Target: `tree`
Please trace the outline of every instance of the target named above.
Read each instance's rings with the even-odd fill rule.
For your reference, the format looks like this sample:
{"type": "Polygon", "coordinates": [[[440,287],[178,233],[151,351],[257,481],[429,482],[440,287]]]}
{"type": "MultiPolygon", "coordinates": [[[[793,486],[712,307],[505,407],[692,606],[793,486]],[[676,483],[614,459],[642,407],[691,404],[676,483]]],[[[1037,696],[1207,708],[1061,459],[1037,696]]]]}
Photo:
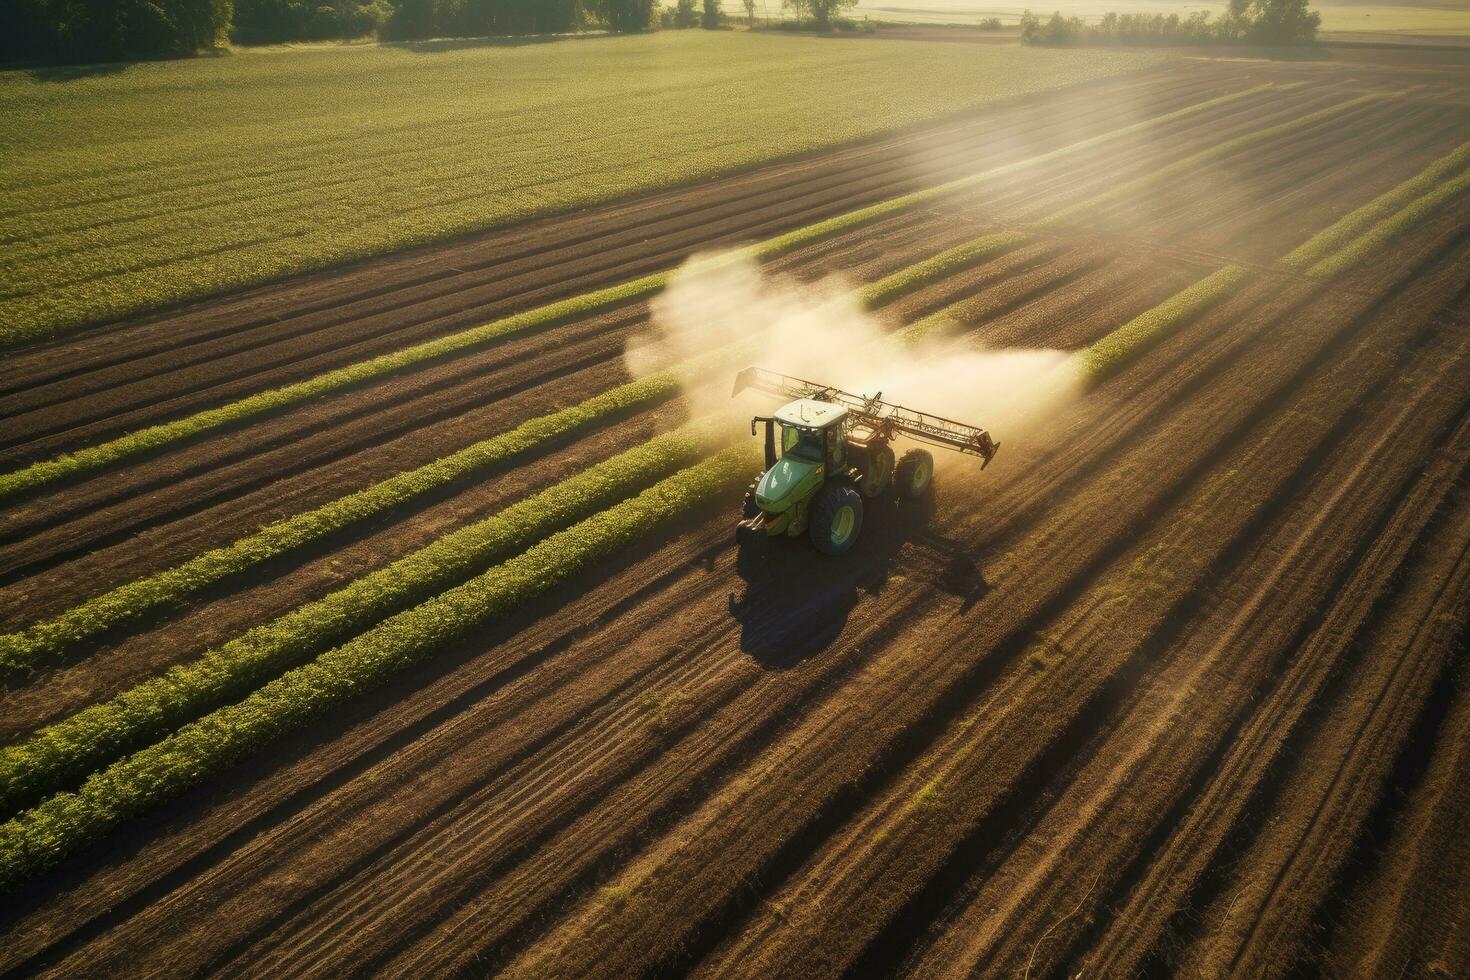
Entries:
{"type": "Polygon", "coordinates": [[[104,3],[93,0],[3,0],[0,5],[0,56],[8,60],[87,62],[176,57],[223,44],[232,16],[231,0],[110,0],[104,3]]]}
{"type": "Polygon", "coordinates": [[[656,8],[654,0],[601,0],[600,11],[603,21],[609,30],[616,32],[637,32],[647,30],[653,26],[656,8]]]}
{"type": "Polygon", "coordinates": [[[696,26],[699,20],[695,5],[695,0],[677,0],[673,11],[670,26],[679,29],[688,29],[696,26]]]}
{"type": "Polygon", "coordinates": [[[713,30],[720,29],[723,25],[724,17],[719,0],[703,0],[703,12],[701,26],[705,29],[713,30]]]}
{"type": "Polygon", "coordinates": [[[818,29],[825,30],[831,27],[833,17],[842,11],[850,9],[856,5],[857,0],[783,0],[783,7],[794,11],[799,19],[808,15],[818,29]]]}
{"type": "Polygon", "coordinates": [[[1320,13],[1308,9],[1308,0],[1253,0],[1250,6],[1250,25],[1248,36],[1259,43],[1288,45],[1306,43],[1313,41],[1320,26],[1320,13]]]}
{"type": "Polygon", "coordinates": [[[754,28],[757,0],[743,0],[743,4],[746,14],[748,28],[754,28]]]}

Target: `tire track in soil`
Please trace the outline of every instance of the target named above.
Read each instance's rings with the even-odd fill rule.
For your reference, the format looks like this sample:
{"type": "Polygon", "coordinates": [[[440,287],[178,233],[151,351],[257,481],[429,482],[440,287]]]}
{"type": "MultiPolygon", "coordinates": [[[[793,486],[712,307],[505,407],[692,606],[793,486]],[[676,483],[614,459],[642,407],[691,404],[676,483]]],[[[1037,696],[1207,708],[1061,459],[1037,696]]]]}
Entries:
{"type": "Polygon", "coordinates": [[[1350,872],[1333,893],[1338,915],[1322,944],[1327,954],[1308,967],[1329,975],[1344,976],[1356,971],[1372,976],[1463,975],[1470,967],[1470,946],[1460,911],[1465,905],[1467,834],[1464,825],[1470,812],[1466,781],[1461,778],[1470,742],[1470,701],[1467,697],[1467,613],[1463,608],[1440,611],[1454,595],[1445,589],[1441,602],[1417,619],[1461,622],[1460,635],[1451,641],[1453,668],[1435,686],[1431,699],[1397,761],[1393,779],[1358,842],[1350,872]]]}

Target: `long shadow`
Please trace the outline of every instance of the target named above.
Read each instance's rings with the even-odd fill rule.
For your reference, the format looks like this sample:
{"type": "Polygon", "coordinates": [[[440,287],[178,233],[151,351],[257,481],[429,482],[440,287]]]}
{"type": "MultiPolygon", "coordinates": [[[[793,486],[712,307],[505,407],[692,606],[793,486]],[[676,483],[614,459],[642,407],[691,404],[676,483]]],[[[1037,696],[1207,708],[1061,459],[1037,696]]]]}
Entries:
{"type": "Polygon", "coordinates": [[[849,553],[838,558],[817,553],[804,536],[771,540],[767,558],[756,567],[740,569],[746,585],[742,595],[730,594],[729,611],[741,625],[741,648],[766,667],[786,670],[821,652],[841,635],[862,594],[879,596],[888,584],[895,558],[906,545],[911,546],[904,557],[904,570],[962,598],[967,609],[990,588],[965,549],[928,526],[934,512],[934,499],[902,504],[887,496],[867,502],[860,539],[849,553]]]}
{"type": "Polygon", "coordinates": [[[419,41],[384,42],[383,47],[399,48],[413,53],[433,54],[488,47],[517,47],[579,41],[614,36],[602,33],[583,33],[579,34],[548,34],[454,38],[443,38],[419,41]]]}
{"type": "Polygon", "coordinates": [[[54,65],[34,68],[29,74],[35,81],[63,83],[88,78],[122,74],[133,62],[109,62],[94,64],[54,65]]]}

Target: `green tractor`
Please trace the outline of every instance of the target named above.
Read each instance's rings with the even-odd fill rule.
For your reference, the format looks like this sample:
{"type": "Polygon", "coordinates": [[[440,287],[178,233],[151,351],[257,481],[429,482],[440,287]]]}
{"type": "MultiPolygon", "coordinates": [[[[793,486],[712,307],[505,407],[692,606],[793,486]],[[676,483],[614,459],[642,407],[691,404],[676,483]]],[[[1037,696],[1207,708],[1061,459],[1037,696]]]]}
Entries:
{"type": "Polygon", "coordinates": [[[912,449],[896,460],[892,442],[899,436],[981,457],[986,467],[1000,447],[984,429],[882,402],[881,393],[869,398],[751,366],[737,375],[731,397],[751,388],[791,400],[772,416],[756,416],[751,423],[752,437],[765,425],[765,471],[751,486],[745,498],[743,518],[735,530],[742,565],[762,560],[770,537],[808,534],[817,550],[830,555],[842,555],[854,545],[862,529],[865,502],[894,491],[901,500],[920,500],[931,492],[934,465],[932,455],[924,449],[912,449]]]}

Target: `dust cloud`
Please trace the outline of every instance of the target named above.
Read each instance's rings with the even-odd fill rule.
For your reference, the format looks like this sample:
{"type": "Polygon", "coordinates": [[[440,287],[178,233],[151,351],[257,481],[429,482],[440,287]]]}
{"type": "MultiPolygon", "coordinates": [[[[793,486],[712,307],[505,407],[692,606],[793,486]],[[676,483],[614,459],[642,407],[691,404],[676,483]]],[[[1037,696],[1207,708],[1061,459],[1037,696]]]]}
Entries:
{"type": "MultiPolygon", "coordinates": [[[[737,252],[693,257],[676,272],[667,288],[652,301],[651,329],[629,341],[625,362],[635,378],[668,369],[677,371],[694,415],[728,416],[732,438],[748,435],[749,417],[779,408],[779,400],[755,391],[731,399],[731,387],[737,370],[753,365],[864,395],[882,394],[885,401],[987,428],[1003,446],[1037,431],[1081,391],[1080,376],[1070,351],[1029,349],[978,350],[972,342],[933,328],[915,345],[894,340],[884,323],[861,307],[851,284],[834,275],[812,283],[764,272],[752,258],[737,252]]],[[[936,452],[936,461],[959,461],[959,454],[936,452]]],[[[1004,447],[996,463],[1006,458],[1004,447]]]]}

